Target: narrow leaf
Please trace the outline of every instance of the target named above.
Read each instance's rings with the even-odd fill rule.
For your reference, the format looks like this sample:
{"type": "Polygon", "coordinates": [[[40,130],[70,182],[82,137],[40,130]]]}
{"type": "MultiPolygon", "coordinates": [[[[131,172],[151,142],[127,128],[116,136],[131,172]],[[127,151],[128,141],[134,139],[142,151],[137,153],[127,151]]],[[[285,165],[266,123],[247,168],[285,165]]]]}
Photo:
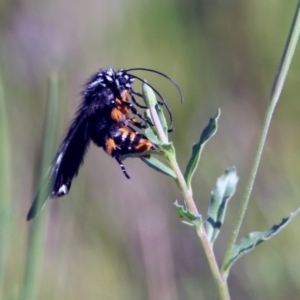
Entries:
{"type": "Polygon", "coordinates": [[[160,145],[161,150],[165,151],[163,152],[166,153],[168,157],[172,157],[175,158],[175,150],[174,146],[172,142],[171,142],[167,144],[164,144],[160,145]]]}
{"type": "Polygon", "coordinates": [[[238,179],[237,173],[235,167],[229,167],[224,173],[221,177],[219,177],[214,188],[211,193],[211,200],[210,205],[208,211],[208,216],[207,220],[205,224],[208,237],[211,243],[213,244],[219,233],[224,220],[225,215],[228,202],[235,192],[238,179]]]}
{"type": "Polygon", "coordinates": [[[168,134],[168,125],[162,109],[160,106],[161,105],[156,104],[155,107],[156,110],[161,124],[163,128],[164,132],[167,137],[168,134]]]}
{"type": "Polygon", "coordinates": [[[150,167],[159,172],[163,174],[171,177],[174,179],[176,179],[176,175],[175,175],[174,171],[160,161],[155,158],[152,157],[148,158],[143,157],[140,159],[150,167]]]}
{"type": "Polygon", "coordinates": [[[205,145],[214,134],[216,133],[218,125],[218,121],[221,112],[219,108],[216,114],[213,118],[211,118],[208,124],[204,129],[200,137],[199,142],[193,145],[192,150],[192,154],[188,163],[186,169],[184,176],[188,187],[191,192],[191,184],[192,178],[197,167],[199,163],[202,151],[205,145]]]}
{"type": "Polygon", "coordinates": [[[147,150],[147,151],[139,153],[134,153],[126,154],[121,156],[121,160],[124,161],[129,158],[134,158],[138,157],[139,158],[144,157],[148,157],[152,155],[164,156],[164,154],[163,152],[159,152],[156,150],[147,150]]]}
{"type": "MultiPolygon", "coordinates": [[[[149,109],[148,109],[144,112],[144,116],[150,123],[150,124],[146,124],[147,128],[146,127],[145,133],[146,137],[153,143],[159,145],[163,144],[162,143],[159,139],[158,136],[157,131],[155,127],[156,126],[150,126],[151,123],[153,124],[153,121],[149,109]]],[[[157,107],[157,106],[158,105],[154,106],[157,107]]]]}
{"type": "Polygon", "coordinates": [[[143,98],[145,102],[148,107],[152,107],[156,105],[157,103],[157,102],[154,90],[147,84],[143,83],[142,88],[143,94],[143,98]]]}
{"type": "Polygon", "coordinates": [[[150,127],[148,127],[145,131],[145,135],[153,144],[160,145],[161,143],[157,137],[156,133],[154,129],[150,127]]]}
{"type": "MultiPolygon", "coordinates": [[[[151,123],[152,123],[152,119],[151,114],[149,109],[146,109],[144,112],[144,117],[151,123]]],[[[145,124],[148,126],[149,128],[149,124],[145,124]]]]}
{"type": "Polygon", "coordinates": [[[263,242],[271,238],[281,231],[284,227],[288,225],[300,211],[299,207],[295,212],[291,213],[289,217],[282,219],[282,220],[279,224],[275,224],[270,230],[262,232],[253,232],[249,234],[240,240],[233,248],[229,261],[225,263],[225,267],[224,270],[226,271],[231,267],[234,262],[248,252],[252,250],[258,245],[263,242]]]}
{"type": "Polygon", "coordinates": [[[201,222],[202,218],[201,219],[201,215],[196,215],[187,209],[183,206],[178,204],[178,203],[177,199],[174,203],[175,207],[177,212],[180,217],[189,221],[195,222],[196,221],[201,222]]]}

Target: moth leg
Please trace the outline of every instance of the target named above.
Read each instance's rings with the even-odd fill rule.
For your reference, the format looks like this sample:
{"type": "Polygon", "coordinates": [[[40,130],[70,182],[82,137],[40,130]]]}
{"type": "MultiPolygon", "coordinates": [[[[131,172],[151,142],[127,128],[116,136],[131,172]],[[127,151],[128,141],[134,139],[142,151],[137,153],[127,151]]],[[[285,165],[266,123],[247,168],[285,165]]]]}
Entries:
{"type": "Polygon", "coordinates": [[[138,107],[143,109],[147,109],[149,107],[140,104],[137,102],[133,94],[132,93],[131,98],[133,103],[138,107]]]}
{"type": "Polygon", "coordinates": [[[119,165],[122,171],[126,178],[130,179],[130,177],[127,172],[125,166],[123,164],[119,155],[117,155],[113,158],[115,158],[119,165]]]}
{"type": "MultiPolygon", "coordinates": [[[[150,126],[154,126],[151,122],[141,115],[133,104],[129,101],[129,97],[130,95],[128,91],[129,90],[124,90],[121,94],[121,99],[122,103],[128,107],[134,115],[138,116],[138,117],[146,123],[150,125],[150,126]]],[[[135,104],[139,107],[143,108],[145,107],[140,106],[135,100],[133,100],[135,104]]],[[[137,126],[139,125],[136,126],[139,128],[141,128],[137,126]]],[[[125,114],[126,116],[128,115],[126,114],[125,114]]]]}
{"type": "MultiPolygon", "coordinates": [[[[130,124],[135,126],[140,129],[145,129],[148,127],[145,125],[141,122],[136,121],[136,119],[134,118],[130,118],[128,119],[130,124]]],[[[127,125],[128,127],[130,126],[128,125],[127,125]]]]}

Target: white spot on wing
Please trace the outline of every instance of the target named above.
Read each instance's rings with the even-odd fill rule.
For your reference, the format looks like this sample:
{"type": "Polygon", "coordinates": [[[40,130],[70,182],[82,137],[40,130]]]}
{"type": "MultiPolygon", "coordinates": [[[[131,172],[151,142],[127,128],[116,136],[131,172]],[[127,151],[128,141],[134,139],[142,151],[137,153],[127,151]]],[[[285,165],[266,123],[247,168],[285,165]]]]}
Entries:
{"type": "Polygon", "coordinates": [[[63,153],[60,153],[57,158],[56,163],[56,164],[60,164],[63,156],[63,153]]]}
{"type": "Polygon", "coordinates": [[[59,189],[58,191],[58,195],[66,195],[68,191],[67,186],[66,185],[62,185],[59,189]]]}

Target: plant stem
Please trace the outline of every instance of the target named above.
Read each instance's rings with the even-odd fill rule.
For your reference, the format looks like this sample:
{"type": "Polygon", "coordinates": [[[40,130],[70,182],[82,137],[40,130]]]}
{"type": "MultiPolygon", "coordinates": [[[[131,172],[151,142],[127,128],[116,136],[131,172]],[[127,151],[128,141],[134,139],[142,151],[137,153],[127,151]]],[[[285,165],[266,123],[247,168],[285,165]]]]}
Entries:
{"type": "Polygon", "coordinates": [[[270,98],[267,109],[263,125],[263,128],[259,142],[258,147],[253,164],[248,180],[238,215],[230,242],[226,252],[221,271],[227,279],[228,273],[228,263],[240,229],[245,213],[247,209],[250,197],[252,191],[258,168],[260,162],[268,131],[273,114],[277,103],[281,94],[284,83],[294,54],[300,31],[300,0],[299,0],[295,12],[291,27],[279,66],[274,81],[271,91],[270,98]]]}
{"type": "MultiPolygon", "coordinates": [[[[226,279],[222,277],[212,246],[208,238],[204,227],[202,223],[197,226],[195,224],[197,234],[199,237],[203,247],[214,278],[219,290],[220,299],[225,300],[229,300],[230,298],[227,284],[226,279]]],[[[171,167],[175,173],[185,201],[187,205],[188,209],[196,215],[199,215],[197,208],[191,193],[188,189],[182,173],[175,159],[169,161],[171,167]]]]}
{"type": "Polygon", "coordinates": [[[9,242],[8,239],[11,234],[11,222],[12,210],[11,206],[12,196],[12,176],[11,171],[12,167],[11,162],[12,162],[11,155],[12,149],[10,136],[9,123],[9,119],[7,107],[7,102],[5,96],[4,89],[4,85],[2,81],[2,74],[0,69],[0,145],[1,143],[0,158],[1,164],[0,169],[0,298],[5,297],[1,293],[3,293],[4,287],[5,272],[6,264],[8,257],[8,246],[9,242]]]}
{"type": "MultiPolygon", "coordinates": [[[[225,300],[230,300],[230,297],[226,280],[222,276],[217,262],[215,256],[212,246],[208,238],[204,227],[202,223],[197,226],[195,226],[197,234],[199,237],[203,247],[210,266],[211,270],[219,291],[220,299],[225,300]]],[[[192,194],[187,187],[186,182],[177,162],[175,155],[171,157],[166,157],[169,162],[170,166],[176,175],[178,184],[182,193],[187,206],[190,211],[196,215],[199,215],[199,213],[193,198],[192,194]]],[[[152,119],[157,131],[159,139],[163,142],[168,141],[158,117],[154,106],[149,108],[152,119]]]]}
{"type": "Polygon", "coordinates": [[[204,226],[201,223],[201,226],[196,227],[196,230],[202,244],[207,258],[213,275],[218,287],[219,291],[220,299],[225,300],[230,300],[230,296],[226,279],[227,278],[223,277],[218,266],[213,249],[210,243],[205,230],[204,226]]]}
{"type": "MultiPolygon", "coordinates": [[[[45,234],[47,221],[45,217],[40,214],[32,221],[29,238],[29,245],[28,249],[23,288],[22,292],[20,296],[20,300],[31,300],[38,299],[38,293],[42,270],[45,234]]],[[[40,185],[41,187],[43,180],[43,176],[47,173],[53,152],[54,148],[53,147],[57,130],[57,120],[59,103],[58,99],[59,83],[58,76],[55,71],[50,77],[48,95],[48,104],[46,126],[44,134],[43,155],[40,176],[41,176],[40,185]]],[[[41,192],[39,196],[39,201],[42,201],[47,198],[45,189],[41,189],[41,192]]]]}
{"type": "MultiPolygon", "coordinates": [[[[175,173],[177,178],[178,183],[181,191],[182,191],[184,198],[190,211],[194,213],[195,215],[199,215],[199,213],[192,196],[192,194],[187,187],[184,177],[180,169],[178,163],[177,165],[176,157],[167,157],[171,167],[175,173]]],[[[168,139],[166,135],[161,124],[156,110],[154,106],[150,107],[149,108],[152,120],[157,131],[158,137],[162,143],[166,144],[167,142],[168,144],[168,139]]]]}

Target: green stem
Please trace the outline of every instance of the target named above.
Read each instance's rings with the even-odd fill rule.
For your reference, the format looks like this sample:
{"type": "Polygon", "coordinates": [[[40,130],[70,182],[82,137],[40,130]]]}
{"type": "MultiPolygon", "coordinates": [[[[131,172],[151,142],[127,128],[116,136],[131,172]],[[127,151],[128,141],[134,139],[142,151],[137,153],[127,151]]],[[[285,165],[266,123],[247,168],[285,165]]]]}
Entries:
{"type": "MultiPolygon", "coordinates": [[[[212,246],[208,238],[203,224],[198,225],[200,226],[195,226],[197,234],[199,237],[203,247],[215,281],[218,287],[220,299],[225,300],[229,300],[230,298],[228,287],[226,280],[221,274],[212,246]]],[[[188,189],[182,173],[175,159],[171,159],[169,162],[171,167],[175,173],[185,201],[187,205],[188,209],[196,215],[199,215],[197,208],[192,195],[188,189]]]]}
{"type": "Polygon", "coordinates": [[[260,162],[268,131],[273,114],[277,103],[281,94],[284,83],[294,54],[300,31],[300,0],[299,0],[295,12],[291,27],[284,50],[272,88],[270,98],[265,117],[262,131],[254,161],[248,180],[245,191],[235,225],[231,239],[225,255],[223,265],[221,270],[226,278],[228,275],[228,263],[240,229],[245,213],[247,209],[250,197],[252,191],[258,168],[260,162]]]}
{"type": "MultiPolygon", "coordinates": [[[[26,263],[24,283],[22,292],[20,296],[20,300],[31,300],[38,299],[38,291],[42,272],[43,260],[44,244],[47,221],[44,214],[44,217],[40,214],[32,221],[29,239],[29,244],[26,263]]],[[[44,136],[43,155],[42,161],[40,186],[42,185],[43,177],[47,172],[53,153],[54,147],[53,147],[57,130],[58,103],[59,95],[58,97],[59,85],[58,75],[54,72],[50,78],[48,96],[48,105],[46,125],[44,136]]],[[[39,197],[39,202],[47,198],[46,192],[42,188],[39,197]]]]}
{"type": "Polygon", "coordinates": [[[0,72],[0,145],[1,143],[0,158],[1,163],[0,170],[0,299],[1,297],[1,293],[4,289],[4,277],[6,264],[7,260],[8,250],[8,239],[11,233],[11,210],[12,192],[11,157],[12,148],[10,139],[9,120],[8,113],[4,91],[4,87],[1,76],[1,69],[0,72]]]}
{"type": "Polygon", "coordinates": [[[214,278],[219,290],[220,299],[225,300],[230,300],[230,296],[226,279],[227,278],[223,277],[218,266],[213,249],[209,240],[206,233],[205,229],[203,225],[200,226],[195,228],[200,239],[204,249],[207,258],[214,278]]]}
{"type": "MultiPolygon", "coordinates": [[[[195,226],[197,234],[199,237],[203,247],[214,278],[219,290],[220,299],[225,300],[230,300],[230,297],[226,280],[222,276],[211,244],[207,236],[204,226],[201,223],[199,226],[195,226]]],[[[171,157],[166,157],[169,162],[170,166],[176,175],[178,184],[183,195],[185,201],[187,205],[188,209],[196,215],[199,215],[199,213],[193,198],[192,194],[188,188],[186,182],[177,162],[175,155],[171,157]]],[[[149,108],[152,119],[157,131],[159,139],[163,142],[168,141],[158,117],[154,106],[149,108]]]]}
{"type": "MultiPolygon", "coordinates": [[[[193,199],[192,194],[187,187],[184,177],[180,169],[178,164],[177,163],[175,155],[174,157],[167,157],[171,167],[175,173],[177,178],[178,184],[183,194],[185,200],[190,211],[194,213],[195,215],[199,215],[197,208],[193,199]]],[[[160,141],[164,144],[168,143],[168,139],[165,133],[161,124],[154,105],[149,108],[152,120],[157,131],[158,137],[160,141]]]]}

